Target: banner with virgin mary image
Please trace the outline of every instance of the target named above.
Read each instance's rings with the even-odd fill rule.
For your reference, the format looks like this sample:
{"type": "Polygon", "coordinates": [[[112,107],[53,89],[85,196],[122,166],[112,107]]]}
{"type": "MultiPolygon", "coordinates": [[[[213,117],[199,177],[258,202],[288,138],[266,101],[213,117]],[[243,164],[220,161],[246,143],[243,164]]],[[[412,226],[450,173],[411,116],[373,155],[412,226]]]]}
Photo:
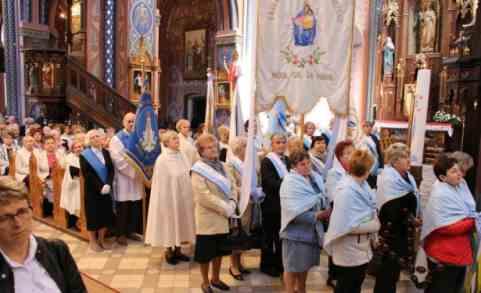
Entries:
{"type": "Polygon", "coordinates": [[[257,68],[256,72],[257,106],[258,111],[269,111],[278,97],[283,97],[287,103],[288,110],[295,113],[307,113],[315,106],[321,97],[326,97],[332,112],[341,115],[348,114],[348,100],[349,74],[353,36],[353,7],[355,0],[270,0],[259,1],[257,41],[257,68]]]}
{"type": "Polygon", "coordinates": [[[141,97],[139,105],[137,110],[134,130],[130,136],[129,139],[126,153],[130,161],[140,174],[142,174],[144,181],[150,181],[152,177],[153,169],[155,162],[161,151],[160,144],[157,117],[157,115],[154,110],[150,93],[144,92],[141,97]]]}

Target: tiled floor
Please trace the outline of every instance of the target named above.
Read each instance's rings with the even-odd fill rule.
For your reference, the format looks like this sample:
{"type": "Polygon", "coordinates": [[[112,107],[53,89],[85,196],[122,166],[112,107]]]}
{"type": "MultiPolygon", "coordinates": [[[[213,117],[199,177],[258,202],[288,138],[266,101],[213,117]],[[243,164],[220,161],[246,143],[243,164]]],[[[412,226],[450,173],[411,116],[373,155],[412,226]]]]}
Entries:
{"type": "MultiPolygon", "coordinates": [[[[88,250],[87,243],[40,223],[35,223],[34,233],[39,236],[50,238],[59,238],[66,241],[81,271],[123,293],[137,292],[142,293],[158,293],[162,292],[177,293],[201,293],[200,287],[201,279],[200,273],[197,265],[193,263],[184,263],[174,266],[169,265],[164,262],[162,249],[149,247],[137,242],[130,243],[128,247],[114,247],[113,250],[100,253],[95,253],[88,250]]],[[[259,258],[257,250],[245,254],[243,261],[246,267],[254,269],[253,273],[243,282],[234,280],[228,273],[229,259],[224,257],[221,279],[231,286],[230,292],[282,292],[282,282],[278,279],[269,277],[255,270],[258,266],[259,258]]],[[[333,292],[324,285],[327,273],[327,260],[324,255],[321,259],[321,266],[314,269],[309,273],[308,282],[308,292],[333,292]]],[[[416,292],[411,288],[409,281],[403,280],[399,285],[398,293],[416,292]]],[[[372,292],[373,278],[368,278],[365,282],[363,292],[372,292]]]]}

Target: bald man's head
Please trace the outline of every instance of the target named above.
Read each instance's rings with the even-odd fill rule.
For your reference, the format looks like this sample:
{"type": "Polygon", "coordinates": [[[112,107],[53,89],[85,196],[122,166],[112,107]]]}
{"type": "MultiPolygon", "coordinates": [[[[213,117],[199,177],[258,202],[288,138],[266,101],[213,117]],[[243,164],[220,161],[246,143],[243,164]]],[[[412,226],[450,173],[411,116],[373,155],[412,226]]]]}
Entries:
{"type": "Polygon", "coordinates": [[[130,112],[126,114],[125,115],[123,119],[123,125],[124,129],[128,132],[132,132],[134,127],[136,115],[133,113],[130,112]]]}

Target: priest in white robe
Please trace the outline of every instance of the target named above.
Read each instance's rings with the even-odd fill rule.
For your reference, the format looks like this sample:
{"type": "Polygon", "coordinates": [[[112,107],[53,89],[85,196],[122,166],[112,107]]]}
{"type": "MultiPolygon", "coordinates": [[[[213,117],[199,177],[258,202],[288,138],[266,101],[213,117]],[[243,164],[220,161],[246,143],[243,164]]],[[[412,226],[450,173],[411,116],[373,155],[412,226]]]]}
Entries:
{"type": "Polygon", "coordinates": [[[60,202],[60,207],[66,210],[69,214],[68,223],[68,228],[76,228],[76,223],[80,215],[81,203],[80,167],[79,155],[83,150],[83,144],[80,142],[74,142],[71,146],[72,153],[69,153],[65,158],[65,171],[62,183],[60,202]]]}
{"type": "Polygon", "coordinates": [[[199,156],[197,151],[194,145],[194,142],[191,136],[191,130],[189,121],[184,119],[180,119],[176,124],[176,128],[179,134],[180,146],[180,150],[186,157],[189,161],[191,167],[198,159],[199,161],[199,156]]]}
{"type": "Polygon", "coordinates": [[[173,131],[168,131],[162,135],[163,152],[156,161],[153,175],[146,232],[146,243],[156,247],[162,247],[166,248],[165,257],[167,262],[174,265],[181,261],[189,261],[189,258],[181,253],[180,246],[184,243],[194,243],[195,238],[194,217],[194,208],[190,175],[190,163],[180,151],[179,135],[173,131]]]}
{"type": "Polygon", "coordinates": [[[141,240],[136,234],[142,232],[142,212],[143,182],[134,167],[128,161],[126,155],[126,150],[131,132],[133,131],[136,116],[132,113],[127,113],[123,119],[123,124],[124,128],[117,133],[111,140],[109,145],[109,149],[115,171],[113,186],[113,196],[116,203],[116,216],[117,242],[121,245],[127,245],[127,238],[135,240],[141,240]]]}

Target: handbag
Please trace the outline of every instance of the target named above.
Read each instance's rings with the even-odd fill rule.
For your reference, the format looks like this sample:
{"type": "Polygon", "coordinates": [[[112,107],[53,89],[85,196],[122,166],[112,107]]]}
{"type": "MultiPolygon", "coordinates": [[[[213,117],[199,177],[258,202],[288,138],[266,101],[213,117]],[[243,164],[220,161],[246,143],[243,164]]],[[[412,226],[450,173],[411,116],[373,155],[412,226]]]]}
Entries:
{"type": "MultiPolygon", "coordinates": [[[[229,220],[230,224],[229,233],[226,238],[221,245],[223,250],[231,251],[232,250],[246,250],[250,249],[251,244],[249,235],[245,231],[242,226],[241,219],[239,218],[230,218],[229,220]]],[[[236,210],[236,214],[239,214],[239,210],[237,205],[236,210]]]]}
{"type": "Polygon", "coordinates": [[[252,205],[251,222],[249,231],[250,241],[250,248],[253,249],[258,249],[262,248],[264,235],[262,221],[262,213],[261,202],[259,201],[253,201],[252,205]]]}

